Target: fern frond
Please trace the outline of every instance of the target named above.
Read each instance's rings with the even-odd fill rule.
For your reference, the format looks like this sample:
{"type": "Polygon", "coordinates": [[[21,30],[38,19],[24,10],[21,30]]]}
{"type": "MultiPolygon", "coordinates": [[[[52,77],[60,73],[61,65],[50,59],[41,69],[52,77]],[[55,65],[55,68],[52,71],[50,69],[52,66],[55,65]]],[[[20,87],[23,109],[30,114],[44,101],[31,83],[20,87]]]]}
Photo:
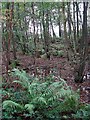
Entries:
{"type": "Polygon", "coordinates": [[[25,110],[26,109],[30,112],[28,113],[32,113],[31,114],[35,112],[33,111],[35,107],[33,104],[26,104],[25,106],[25,110]]]}
{"type": "Polygon", "coordinates": [[[25,82],[18,80],[14,80],[13,83],[20,83],[18,84],[23,85],[21,86],[28,89],[28,87],[30,84],[30,83],[26,81],[27,82],[23,81],[25,82]]]}
{"type": "Polygon", "coordinates": [[[19,81],[23,82],[23,85],[26,86],[27,86],[27,83],[28,85],[30,81],[28,80],[30,79],[26,72],[22,70],[20,71],[19,69],[15,69],[14,67],[13,72],[14,76],[15,76],[19,77],[19,81]]]}
{"type": "Polygon", "coordinates": [[[21,71],[18,69],[14,68],[12,74],[20,79],[18,80],[14,80],[13,83],[18,83],[22,85],[22,87],[29,89],[28,88],[29,84],[30,86],[30,80],[28,79],[30,79],[26,72],[22,70],[21,71]]]}
{"type": "MultiPolygon", "coordinates": [[[[19,80],[15,80],[14,82],[16,82],[22,85],[22,86],[27,88],[28,96],[29,100],[29,104],[26,104],[24,107],[25,109],[29,111],[30,114],[36,113],[36,111],[33,111],[37,109],[38,112],[42,112],[44,107],[44,111],[50,106],[51,108],[50,114],[56,114],[63,111],[73,110],[74,107],[76,110],[79,102],[78,99],[77,94],[74,93],[72,89],[70,89],[66,82],[66,81],[61,78],[58,79],[61,81],[55,82],[52,80],[48,81],[50,80],[41,81],[37,78],[32,78],[31,82],[28,80],[30,80],[26,73],[27,72],[16,70],[15,71],[15,75],[19,77],[19,80]]],[[[44,114],[46,113],[42,113],[44,114]]]]}
{"type": "Polygon", "coordinates": [[[5,100],[3,103],[3,109],[7,109],[9,107],[16,108],[23,109],[23,106],[17,103],[10,100],[5,100]]]}
{"type": "Polygon", "coordinates": [[[41,96],[42,97],[37,97],[33,100],[36,104],[37,101],[38,104],[42,104],[42,103],[46,105],[47,105],[46,99],[45,98],[41,96]]]}

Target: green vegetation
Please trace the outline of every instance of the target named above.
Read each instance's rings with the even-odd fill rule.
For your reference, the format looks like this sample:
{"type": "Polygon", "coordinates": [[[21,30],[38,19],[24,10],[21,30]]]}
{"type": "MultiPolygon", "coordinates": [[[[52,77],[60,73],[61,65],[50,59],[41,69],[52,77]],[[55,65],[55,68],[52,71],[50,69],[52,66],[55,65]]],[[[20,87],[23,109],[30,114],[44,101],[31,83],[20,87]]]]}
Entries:
{"type": "Polygon", "coordinates": [[[23,2],[2,2],[2,14],[0,14],[1,21],[0,28],[2,27],[2,46],[0,54],[0,80],[4,81],[0,85],[3,88],[0,91],[2,94],[3,117],[2,120],[65,120],[89,120],[90,116],[90,106],[89,101],[89,97],[90,92],[87,92],[85,88],[89,86],[90,82],[90,39],[89,10],[88,8],[89,2],[56,2],[27,2],[23,0],[23,2]],[[84,101],[84,95],[87,96],[84,101]]]}
{"type": "Polygon", "coordinates": [[[74,92],[67,84],[63,79],[59,78],[61,80],[57,82],[54,81],[54,77],[53,76],[49,76],[43,80],[41,79],[30,76],[27,75],[25,71],[21,71],[17,69],[14,69],[12,73],[13,73],[14,77],[18,77],[16,81],[15,79],[13,82],[14,84],[17,83],[21,85],[21,87],[16,90],[18,91],[14,91],[14,89],[10,90],[8,94],[8,91],[4,93],[9,95],[8,99],[3,101],[3,119],[7,119],[14,118],[18,120],[23,118],[22,117],[28,118],[26,117],[34,118],[34,120],[47,120],[52,119],[54,120],[59,119],[63,119],[65,116],[68,120],[68,118],[74,118],[72,117],[78,118],[82,118],[88,120],[90,113],[89,115],[90,106],[86,106],[84,107],[80,105],[79,98],[79,92],[74,92]],[[18,116],[20,114],[23,116],[18,116]],[[14,92],[12,95],[12,91],[14,92]],[[17,114],[17,116],[14,115],[17,114]],[[69,113],[71,114],[68,114],[69,113]]]}

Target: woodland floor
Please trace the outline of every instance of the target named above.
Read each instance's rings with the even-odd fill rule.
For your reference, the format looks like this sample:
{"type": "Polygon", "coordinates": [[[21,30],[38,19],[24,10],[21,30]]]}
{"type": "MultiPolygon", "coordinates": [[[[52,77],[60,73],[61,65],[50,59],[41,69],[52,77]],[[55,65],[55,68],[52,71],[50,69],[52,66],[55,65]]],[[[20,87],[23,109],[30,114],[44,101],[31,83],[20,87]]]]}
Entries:
{"type": "MultiPolygon", "coordinates": [[[[37,74],[38,76],[41,75],[45,75],[45,71],[46,67],[48,69],[50,69],[51,73],[52,71],[54,75],[55,73],[56,79],[57,82],[57,76],[59,76],[67,81],[67,84],[72,87],[73,90],[78,90],[76,89],[80,88],[80,101],[84,103],[90,103],[90,90],[88,91],[83,89],[89,87],[90,87],[90,79],[88,80],[86,80],[82,83],[75,83],[74,80],[74,68],[72,67],[71,66],[67,60],[67,58],[63,57],[53,57],[49,60],[41,58],[36,58],[35,61],[35,65],[34,62],[34,58],[28,55],[22,55],[21,53],[17,53],[17,57],[19,61],[20,65],[19,64],[18,68],[23,69],[28,73],[30,74],[34,74],[35,70],[35,68],[39,69],[37,70],[37,74]],[[42,72],[39,71],[41,70],[42,72]]],[[[1,57],[0,62],[0,68],[2,64],[2,73],[4,77],[5,71],[5,57],[3,53],[3,59],[1,54],[0,59],[1,57]]],[[[10,57],[11,59],[13,58],[12,53],[10,57]]],[[[0,73],[1,75],[1,70],[0,73]]]]}

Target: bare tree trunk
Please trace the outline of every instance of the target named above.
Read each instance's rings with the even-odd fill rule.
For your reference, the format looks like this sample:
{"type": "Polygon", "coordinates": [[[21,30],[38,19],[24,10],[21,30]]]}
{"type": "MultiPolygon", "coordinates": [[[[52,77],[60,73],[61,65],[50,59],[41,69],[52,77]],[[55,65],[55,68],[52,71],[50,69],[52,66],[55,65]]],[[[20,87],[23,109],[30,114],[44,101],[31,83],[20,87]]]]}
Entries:
{"type": "MultiPolygon", "coordinates": [[[[27,40],[28,42],[28,36],[27,31],[26,29],[25,34],[27,40]]],[[[25,15],[25,19],[24,19],[26,27],[27,27],[27,20],[25,15]]],[[[25,4],[24,2],[24,13],[26,11],[25,4]]]]}
{"type": "Polygon", "coordinates": [[[66,24],[65,11],[65,3],[63,1],[62,6],[63,19],[64,31],[64,41],[65,47],[67,54],[67,59],[69,60],[70,59],[69,48],[70,48],[69,45],[69,41],[67,37],[67,33],[66,24]]]}
{"type": "Polygon", "coordinates": [[[87,57],[88,53],[88,47],[87,34],[87,12],[88,2],[83,2],[83,10],[84,8],[83,13],[83,20],[82,33],[82,40],[80,42],[80,60],[78,70],[76,72],[75,78],[75,82],[83,82],[83,74],[84,70],[87,57]]]}
{"type": "Polygon", "coordinates": [[[59,37],[61,37],[61,29],[60,16],[60,6],[58,6],[58,16],[59,14],[58,20],[59,32],[59,37]]]}
{"type": "Polygon", "coordinates": [[[69,39],[71,39],[71,20],[70,7],[70,2],[67,3],[68,7],[68,22],[69,34],[69,39]]]}
{"type": "Polygon", "coordinates": [[[49,34],[49,12],[47,8],[46,15],[46,27],[45,40],[45,47],[46,45],[45,49],[47,50],[45,50],[47,55],[47,58],[50,59],[49,49],[50,45],[49,34]]]}
{"type": "MultiPolygon", "coordinates": [[[[50,44],[49,46],[50,42],[49,44],[49,21],[48,10],[46,10],[46,14],[45,15],[45,10],[43,8],[43,16],[42,21],[43,27],[44,41],[44,46],[45,52],[47,56],[48,59],[50,59],[49,48],[50,44]],[[46,20],[44,20],[44,16],[46,15],[46,20]],[[46,25],[45,22],[44,21],[46,21],[46,25]]],[[[43,6],[43,3],[42,4],[43,6]]]]}
{"type": "Polygon", "coordinates": [[[35,30],[36,32],[35,26],[35,22],[34,18],[35,18],[34,8],[34,4],[33,1],[31,5],[32,9],[32,13],[33,17],[32,16],[33,20],[32,19],[33,27],[33,33],[34,39],[35,51],[35,55],[36,53],[36,41],[35,37],[36,39],[35,34],[35,30]]]}
{"type": "Polygon", "coordinates": [[[79,18],[78,20],[79,14],[78,15],[79,10],[79,7],[77,1],[76,4],[76,9],[77,21],[77,41],[79,37],[79,18]]]}
{"type": "Polygon", "coordinates": [[[11,40],[10,33],[10,10],[9,6],[10,8],[10,3],[7,3],[6,17],[6,27],[8,36],[9,37],[5,39],[9,39],[5,42],[7,43],[6,46],[6,70],[7,82],[8,80],[8,72],[9,68],[10,56],[10,44],[11,40]]]}
{"type": "MultiPolygon", "coordinates": [[[[26,40],[25,42],[26,39],[24,35],[21,35],[21,39],[19,35],[17,35],[18,40],[20,40],[21,44],[20,43],[22,52],[24,55],[26,52],[26,40]]],[[[17,3],[18,8],[17,6],[18,15],[19,25],[20,32],[21,31],[23,31],[24,27],[22,26],[22,22],[20,18],[20,12],[19,14],[20,9],[20,5],[19,4],[21,3],[17,3]]],[[[25,11],[24,10],[24,12],[25,12],[25,11]]],[[[18,32],[18,31],[17,30],[17,32],[18,32]]]]}
{"type": "Polygon", "coordinates": [[[74,51],[76,54],[76,44],[77,46],[76,37],[76,30],[75,17],[75,2],[73,2],[73,18],[74,22],[73,20],[73,26],[74,38],[73,43],[74,51]]]}
{"type": "Polygon", "coordinates": [[[51,18],[51,15],[50,17],[50,22],[51,26],[54,39],[56,38],[56,35],[54,30],[53,25],[51,18]]]}
{"type": "Polygon", "coordinates": [[[43,33],[42,27],[42,23],[40,23],[40,28],[41,36],[41,40],[43,40],[43,38],[42,31],[43,33]]]}
{"type": "Polygon", "coordinates": [[[34,51],[34,57],[33,55],[34,59],[35,71],[35,77],[37,75],[36,62],[37,50],[36,46],[37,48],[36,44],[36,40],[35,31],[36,31],[35,26],[35,16],[34,7],[34,3],[32,1],[31,5],[33,18],[32,16],[33,21],[32,19],[33,27],[33,31],[34,43],[35,48],[34,51]]]}
{"type": "Polygon", "coordinates": [[[13,26],[14,28],[12,21],[14,18],[14,10],[13,12],[14,8],[14,2],[12,2],[11,15],[11,27],[10,25],[11,29],[11,34],[12,38],[10,39],[12,39],[13,51],[14,60],[16,60],[17,59],[16,54],[15,41],[13,34],[13,26]]]}

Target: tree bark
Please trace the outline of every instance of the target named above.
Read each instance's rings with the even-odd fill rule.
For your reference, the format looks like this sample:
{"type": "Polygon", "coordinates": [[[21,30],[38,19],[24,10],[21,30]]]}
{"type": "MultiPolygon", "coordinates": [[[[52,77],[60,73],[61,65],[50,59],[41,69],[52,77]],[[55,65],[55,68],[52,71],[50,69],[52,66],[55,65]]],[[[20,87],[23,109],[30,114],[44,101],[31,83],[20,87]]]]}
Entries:
{"type": "Polygon", "coordinates": [[[73,2],[73,18],[74,22],[73,20],[73,26],[74,38],[73,43],[74,51],[76,54],[76,44],[77,46],[76,37],[76,30],[75,17],[75,2],[73,2]]]}
{"type": "Polygon", "coordinates": [[[78,20],[79,14],[78,15],[79,9],[79,7],[77,1],[76,4],[76,10],[77,22],[77,41],[79,37],[79,18],[78,20]]]}
{"type": "Polygon", "coordinates": [[[58,6],[58,16],[59,14],[58,20],[59,32],[59,37],[61,37],[61,29],[60,16],[60,6],[58,6]]]}
{"type": "Polygon", "coordinates": [[[84,72],[83,74],[84,70],[86,61],[88,53],[88,47],[87,34],[87,12],[88,2],[83,2],[83,20],[82,33],[82,40],[80,42],[80,61],[78,66],[79,66],[76,72],[75,77],[75,82],[83,82],[83,76],[84,72]]]}
{"type": "MultiPolygon", "coordinates": [[[[43,27],[44,41],[44,46],[45,52],[47,56],[48,59],[50,59],[49,48],[50,44],[49,46],[50,43],[49,42],[49,19],[48,12],[49,12],[47,8],[46,13],[45,12],[44,7],[43,9],[43,16],[42,21],[43,27]],[[44,17],[46,14],[46,19],[44,17]],[[43,21],[46,21],[46,25],[45,22],[43,21]],[[44,20],[44,19],[45,19],[45,20],[44,20]]],[[[42,4],[43,6],[43,3],[42,4]]]]}
{"type": "Polygon", "coordinates": [[[12,2],[11,15],[11,38],[12,36],[11,40],[12,38],[13,51],[14,60],[16,60],[17,59],[16,54],[15,41],[13,34],[13,27],[14,27],[12,19],[13,21],[14,17],[14,2],[12,2]]]}
{"type": "Polygon", "coordinates": [[[68,7],[68,24],[69,32],[68,30],[69,34],[69,39],[71,39],[71,20],[70,7],[70,2],[67,3],[68,7]]]}

